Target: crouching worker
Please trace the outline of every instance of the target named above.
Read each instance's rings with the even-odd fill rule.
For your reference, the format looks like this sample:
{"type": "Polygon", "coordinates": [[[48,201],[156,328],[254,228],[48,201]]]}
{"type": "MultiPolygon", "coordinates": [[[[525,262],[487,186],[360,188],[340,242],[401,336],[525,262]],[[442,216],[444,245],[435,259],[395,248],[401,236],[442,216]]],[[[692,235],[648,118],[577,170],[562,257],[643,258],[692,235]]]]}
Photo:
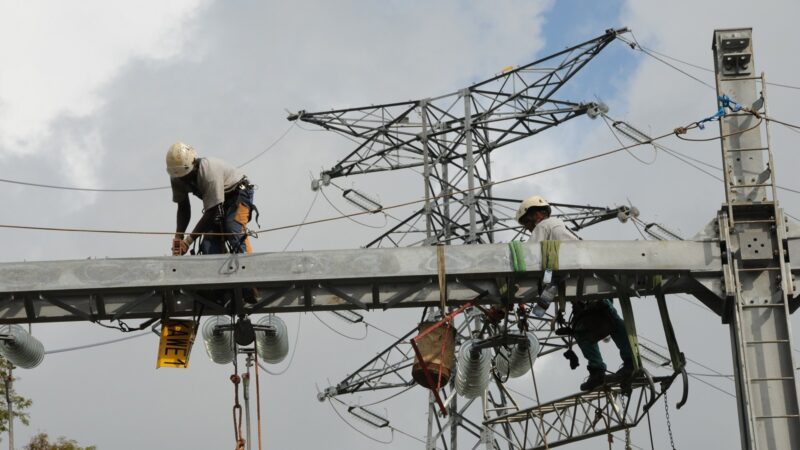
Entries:
{"type": "MultiPolygon", "coordinates": [[[[579,389],[586,391],[596,388],[607,382],[625,381],[633,375],[633,356],[624,323],[609,299],[600,301],[588,302],[577,301],[573,303],[573,330],[576,341],[588,364],[589,376],[579,389]],[[609,335],[619,350],[623,365],[615,374],[606,375],[606,367],[597,341],[609,335]]],[[[548,202],[540,196],[533,196],[523,201],[516,214],[517,221],[531,233],[530,243],[536,243],[548,240],[576,240],[580,239],[559,219],[551,216],[551,208],[548,202]]]]}
{"type": "Polygon", "coordinates": [[[251,219],[253,210],[257,210],[253,203],[253,186],[242,171],[221,160],[213,158],[198,158],[194,148],[182,142],[177,142],[170,147],[166,155],[166,168],[170,177],[173,201],[177,204],[177,217],[176,232],[173,240],[172,254],[176,256],[185,255],[196,239],[201,239],[199,246],[199,253],[204,254],[239,253],[250,253],[252,249],[247,232],[247,224],[251,219]],[[190,193],[202,200],[204,212],[191,233],[185,234],[191,218],[190,193]],[[223,233],[218,235],[203,235],[203,233],[223,233]]]}

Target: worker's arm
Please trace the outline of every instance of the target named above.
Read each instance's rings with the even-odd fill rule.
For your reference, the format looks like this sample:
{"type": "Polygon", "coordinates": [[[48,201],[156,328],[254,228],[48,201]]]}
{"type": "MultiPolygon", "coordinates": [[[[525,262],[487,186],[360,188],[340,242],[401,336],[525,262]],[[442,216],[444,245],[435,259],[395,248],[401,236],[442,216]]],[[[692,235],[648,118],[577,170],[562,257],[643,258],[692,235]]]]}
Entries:
{"type": "Polygon", "coordinates": [[[178,203],[177,213],[176,228],[176,233],[175,237],[178,239],[183,239],[183,235],[187,228],[191,218],[191,206],[188,197],[178,203]]]}
{"type": "Polygon", "coordinates": [[[198,221],[191,234],[190,237],[194,239],[200,237],[200,233],[208,231],[211,227],[209,226],[216,220],[221,220],[222,210],[222,205],[221,203],[205,210],[202,216],[198,221]]]}
{"type": "Polygon", "coordinates": [[[176,232],[172,241],[172,252],[173,256],[179,256],[187,253],[193,240],[192,236],[187,236],[184,240],[184,233],[188,225],[191,218],[191,206],[188,197],[187,197],[177,203],[178,205],[176,219],[176,232]]]}

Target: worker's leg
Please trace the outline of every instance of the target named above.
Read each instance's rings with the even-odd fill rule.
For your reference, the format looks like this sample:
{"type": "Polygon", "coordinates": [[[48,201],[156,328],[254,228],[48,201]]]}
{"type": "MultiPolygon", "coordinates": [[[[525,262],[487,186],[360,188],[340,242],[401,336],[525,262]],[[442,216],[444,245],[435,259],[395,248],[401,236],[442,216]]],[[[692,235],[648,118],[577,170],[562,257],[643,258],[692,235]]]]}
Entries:
{"type": "Polygon", "coordinates": [[[607,299],[603,301],[606,303],[609,310],[609,317],[611,321],[611,329],[610,336],[619,350],[621,359],[622,359],[624,365],[632,365],[633,355],[623,319],[618,314],[611,301],[607,299]]]}
{"type": "Polygon", "coordinates": [[[587,367],[589,371],[598,370],[605,371],[606,367],[601,354],[598,343],[595,341],[581,339],[579,332],[575,337],[578,345],[584,357],[587,361],[587,367]]]}
{"type": "Polygon", "coordinates": [[[605,377],[606,367],[601,355],[598,343],[593,340],[581,339],[579,332],[576,336],[576,342],[587,361],[587,367],[589,374],[588,378],[579,386],[582,391],[588,391],[603,385],[605,381],[605,377]]]}
{"type": "Polygon", "coordinates": [[[222,236],[204,235],[201,240],[199,244],[199,254],[221,254],[226,253],[226,250],[224,240],[222,236]]]}
{"type": "Polygon", "coordinates": [[[227,238],[232,253],[248,253],[253,252],[247,232],[247,224],[250,220],[252,212],[253,189],[239,189],[238,194],[234,194],[225,200],[225,228],[227,233],[235,233],[227,238]]]}

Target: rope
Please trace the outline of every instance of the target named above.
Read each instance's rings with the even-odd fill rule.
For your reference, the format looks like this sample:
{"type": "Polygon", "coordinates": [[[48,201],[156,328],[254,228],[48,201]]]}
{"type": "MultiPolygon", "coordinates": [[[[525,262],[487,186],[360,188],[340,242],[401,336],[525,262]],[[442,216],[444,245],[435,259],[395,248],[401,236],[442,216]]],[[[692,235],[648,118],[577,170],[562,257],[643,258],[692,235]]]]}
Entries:
{"type": "MultiPolygon", "coordinates": [[[[546,173],[597,159],[644,145],[648,145],[674,134],[678,135],[680,130],[690,130],[696,127],[696,122],[685,127],[679,127],[670,132],[653,138],[645,142],[638,142],[546,168],[497,181],[488,182],[475,187],[456,190],[430,198],[430,200],[444,199],[495,186],[546,173]]],[[[6,224],[0,224],[0,228],[45,231],[75,232],[113,234],[148,235],[175,235],[174,230],[166,231],[146,231],[51,227],[30,226],[6,224]]],[[[308,225],[325,223],[373,213],[367,211],[363,211],[344,215],[314,220],[306,222],[260,229],[253,232],[257,233],[266,233],[308,225]]],[[[425,199],[418,199],[383,207],[383,210],[396,209],[425,202],[425,199]]],[[[220,236],[238,235],[242,233],[230,233],[206,232],[204,233],[192,233],[197,235],[220,236]]],[[[724,138],[751,131],[747,129],[708,139],[713,140],[724,138]]],[[[691,141],[691,139],[681,138],[681,139],[691,141]]]]}
{"type": "MultiPolygon", "coordinates": [[[[90,192],[121,193],[140,192],[162,190],[166,190],[172,188],[169,186],[163,186],[139,188],[90,188],[56,185],[28,182],[10,179],[0,178],[0,182],[25,186],[52,189],[73,191],[90,192]]],[[[294,121],[286,130],[285,132],[258,154],[241,164],[236,167],[241,168],[259,158],[269,151],[276,145],[297,125],[294,121]]]]}
{"type": "Polygon", "coordinates": [[[445,263],[444,244],[440,243],[436,245],[437,259],[437,272],[439,289],[440,299],[440,308],[443,316],[446,314],[447,288],[445,263]]]}
{"type": "MultiPolygon", "coordinates": [[[[260,391],[259,372],[258,355],[256,350],[253,354],[255,362],[256,386],[256,400],[257,420],[257,424],[258,446],[259,450],[263,449],[262,448],[262,427],[261,412],[260,391]]],[[[254,349],[257,350],[257,339],[254,343],[254,349]]]]}

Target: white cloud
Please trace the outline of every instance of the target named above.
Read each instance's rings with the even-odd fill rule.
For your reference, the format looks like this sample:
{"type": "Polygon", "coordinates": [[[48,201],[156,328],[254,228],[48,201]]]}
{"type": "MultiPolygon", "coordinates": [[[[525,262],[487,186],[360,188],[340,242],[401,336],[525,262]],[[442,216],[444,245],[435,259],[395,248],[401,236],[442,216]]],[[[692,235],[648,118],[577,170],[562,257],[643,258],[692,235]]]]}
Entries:
{"type": "Polygon", "coordinates": [[[4,2],[0,8],[0,116],[0,155],[37,153],[42,150],[39,146],[48,136],[51,124],[59,117],[83,117],[96,111],[103,103],[102,89],[115,77],[126,64],[135,59],[165,60],[178,54],[188,34],[190,21],[203,0],[159,1],[140,1],[122,6],[118,3],[99,0],[78,2],[4,2]]]}

